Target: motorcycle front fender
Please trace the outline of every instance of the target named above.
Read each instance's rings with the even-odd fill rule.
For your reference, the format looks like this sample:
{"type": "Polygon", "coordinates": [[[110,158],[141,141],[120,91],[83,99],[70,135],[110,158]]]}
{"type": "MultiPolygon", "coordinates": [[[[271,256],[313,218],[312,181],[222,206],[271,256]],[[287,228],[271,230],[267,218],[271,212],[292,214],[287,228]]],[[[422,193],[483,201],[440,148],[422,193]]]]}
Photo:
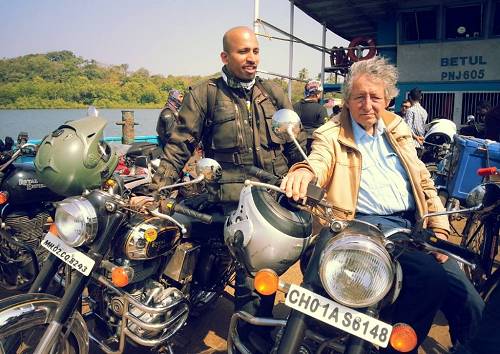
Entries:
{"type": "MultiPolygon", "coordinates": [[[[18,332],[40,325],[49,324],[52,320],[61,300],[53,295],[36,293],[29,293],[17,295],[0,300],[0,340],[4,339],[18,332]]],[[[83,318],[79,312],[75,311],[71,323],[71,332],[74,336],[78,344],[79,350],[79,354],[87,354],[89,350],[89,339],[87,326],[83,318]]]]}

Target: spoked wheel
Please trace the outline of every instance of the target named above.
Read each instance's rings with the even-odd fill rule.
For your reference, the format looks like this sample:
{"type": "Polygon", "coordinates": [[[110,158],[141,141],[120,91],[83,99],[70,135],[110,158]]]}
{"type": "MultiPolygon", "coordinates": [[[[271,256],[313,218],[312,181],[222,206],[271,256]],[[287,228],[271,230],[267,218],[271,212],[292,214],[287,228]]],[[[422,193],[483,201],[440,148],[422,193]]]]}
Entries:
{"type": "MultiPolygon", "coordinates": [[[[465,247],[477,254],[481,254],[485,242],[484,225],[479,215],[473,213],[467,220],[463,230],[463,234],[461,242],[461,246],[465,247]]],[[[484,281],[486,277],[483,269],[480,264],[476,269],[470,269],[472,268],[464,264],[463,269],[467,276],[476,287],[480,286],[484,281]]]]}
{"type": "MultiPolygon", "coordinates": [[[[51,321],[56,310],[59,305],[60,299],[51,295],[45,294],[23,294],[11,297],[0,301],[0,354],[26,354],[33,353],[51,321]]],[[[54,354],[81,354],[88,353],[88,345],[89,343],[88,332],[83,319],[79,313],[75,312],[70,328],[64,328],[55,342],[49,353],[54,354]]]]}

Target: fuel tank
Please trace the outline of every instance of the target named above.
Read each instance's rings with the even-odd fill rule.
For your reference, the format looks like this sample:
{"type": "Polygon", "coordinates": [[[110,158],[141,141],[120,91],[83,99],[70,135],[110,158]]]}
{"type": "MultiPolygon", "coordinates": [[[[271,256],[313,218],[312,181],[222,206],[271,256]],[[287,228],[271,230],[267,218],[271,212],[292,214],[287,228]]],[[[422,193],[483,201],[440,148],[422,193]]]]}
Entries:
{"type": "Polygon", "coordinates": [[[34,166],[32,163],[13,163],[5,171],[0,183],[0,191],[8,192],[8,201],[9,205],[14,206],[26,204],[32,204],[47,201],[56,201],[62,199],[62,197],[53,192],[40,182],[36,174],[34,166]]]}

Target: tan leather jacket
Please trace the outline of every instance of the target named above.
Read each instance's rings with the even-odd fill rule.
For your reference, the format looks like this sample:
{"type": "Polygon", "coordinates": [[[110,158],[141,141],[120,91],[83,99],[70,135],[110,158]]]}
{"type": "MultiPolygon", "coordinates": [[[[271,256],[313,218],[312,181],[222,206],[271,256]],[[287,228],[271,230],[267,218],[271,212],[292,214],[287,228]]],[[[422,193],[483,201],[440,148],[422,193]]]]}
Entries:
{"type": "MultiPolygon", "coordinates": [[[[333,118],[315,131],[313,135],[314,140],[309,158],[312,166],[318,177],[318,185],[327,189],[327,199],[334,207],[335,216],[342,219],[354,219],[360,182],[362,156],[355,143],[351,124],[349,111],[344,107],[341,113],[333,118]]],[[[417,211],[416,219],[426,213],[444,210],[430,175],[424,164],[418,159],[410,130],[400,117],[385,110],[381,115],[386,127],[388,140],[398,156],[409,176],[415,200],[417,211]]],[[[423,226],[449,235],[449,224],[447,216],[430,217],[423,226]]],[[[298,163],[293,166],[290,171],[303,167],[309,168],[305,163],[298,163]]]]}

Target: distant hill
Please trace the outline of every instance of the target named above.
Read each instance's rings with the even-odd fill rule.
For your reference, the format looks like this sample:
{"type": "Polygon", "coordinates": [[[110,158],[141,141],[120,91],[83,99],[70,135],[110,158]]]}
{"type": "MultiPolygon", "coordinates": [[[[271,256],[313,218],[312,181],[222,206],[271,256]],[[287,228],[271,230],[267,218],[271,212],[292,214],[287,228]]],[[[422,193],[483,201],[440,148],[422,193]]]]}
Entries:
{"type": "MultiPolygon", "coordinates": [[[[84,108],[92,104],[99,108],[160,108],[164,105],[169,90],[173,88],[183,90],[211,76],[171,76],[152,75],[144,68],[130,72],[128,64],[110,65],[103,65],[92,59],[88,60],[78,56],[70,51],[57,51],[43,54],[31,54],[9,59],[0,59],[0,109],[61,108],[84,108]]],[[[298,101],[302,96],[304,82],[295,81],[292,85],[292,102],[298,101]]],[[[287,81],[279,79],[273,79],[286,90],[287,81]]],[[[306,69],[302,69],[302,74],[305,78],[307,74],[306,69]]]]}
{"type": "Polygon", "coordinates": [[[150,75],[148,71],[142,68],[135,71],[130,71],[127,64],[106,66],[93,60],[87,60],[74,54],[70,51],[59,51],[43,54],[32,54],[14,58],[0,60],[0,108],[26,109],[31,108],[83,108],[92,104],[100,108],[159,108],[163,106],[166,100],[168,91],[173,88],[182,90],[206,78],[199,76],[172,76],[150,75]]]}

